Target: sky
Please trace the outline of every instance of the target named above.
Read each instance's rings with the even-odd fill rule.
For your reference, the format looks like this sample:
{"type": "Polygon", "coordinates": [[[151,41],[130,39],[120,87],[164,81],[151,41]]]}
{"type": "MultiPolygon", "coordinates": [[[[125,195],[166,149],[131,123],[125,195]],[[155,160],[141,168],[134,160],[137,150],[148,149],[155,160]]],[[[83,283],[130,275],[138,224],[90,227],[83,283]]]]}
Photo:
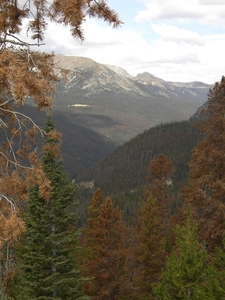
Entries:
{"type": "Polygon", "coordinates": [[[199,81],[211,84],[220,81],[225,72],[225,0],[108,0],[107,4],[116,11],[124,24],[116,30],[102,21],[94,19],[88,19],[83,26],[86,41],[81,42],[73,39],[68,27],[50,24],[46,36],[46,45],[42,46],[42,50],[59,54],[88,57],[100,63],[120,66],[133,76],[145,72],[168,81],[179,82],[186,82],[199,81]]]}

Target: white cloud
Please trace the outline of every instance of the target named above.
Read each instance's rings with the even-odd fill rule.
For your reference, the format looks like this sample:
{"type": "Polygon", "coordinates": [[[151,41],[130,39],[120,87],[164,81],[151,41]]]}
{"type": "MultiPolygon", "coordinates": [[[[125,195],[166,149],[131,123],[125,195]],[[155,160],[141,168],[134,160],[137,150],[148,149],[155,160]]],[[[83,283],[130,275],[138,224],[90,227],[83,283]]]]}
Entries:
{"type": "Polygon", "coordinates": [[[207,5],[214,5],[212,6],[217,5],[224,5],[224,0],[200,0],[196,1],[200,4],[207,5]]]}
{"type": "Polygon", "coordinates": [[[190,31],[192,30],[181,29],[177,27],[170,25],[163,23],[165,24],[152,24],[153,29],[157,34],[161,35],[164,41],[173,41],[179,43],[195,44],[200,46],[204,45],[204,41],[202,37],[196,32],[190,31]]]}
{"type": "Polygon", "coordinates": [[[103,28],[93,22],[89,22],[84,25],[85,35],[85,40],[82,44],[72,38],[69,31],[60,26],[55,27],[54,25],[49,26],[48,34],[46,36],[46,45],[43,49],[50,51],[55,51],[56,53],[60,53],[68,55],[73,55],[89,57],[103,63],[118,63],[120,64],[125,61],[132,61],[133,57],[137,56],[138,48],[141,46],[144,50],[148,45],[140,33],[129,30],[116,30],[109,27],[103,28]]]}
{"type": "Polygon", "coordinates": [[[197,20],[202,23],[210,23],[214,22],[215,25],[222,22],[225,25],[225,20],[223,20],[225,17],[225,1],[221,0],[178,0],[166,0],[168,1],[160,0],[145,0],[146,9],[139,11],[136,17],[136,21],[148,21],[169,19],[188,20],[197,20]]]}
{"type": "Polygon", "coordinates": [[[190,45],[180,44],[170,41],[158,40],[155,43],[156,48],[158,49],[162,59],[154,64],[149,65],[149,69],[154,75],[170,81],[193,81],[195,80],[210,83],[221,80],[221,76],[225,74],[224,52],[225,44],[225,33],[220,35],[210,35],[204,36],[204,47],[200,47],[196,45],[190,45]],[[164,48],[166,51],[160,53],[160,49],[164,48]]]}

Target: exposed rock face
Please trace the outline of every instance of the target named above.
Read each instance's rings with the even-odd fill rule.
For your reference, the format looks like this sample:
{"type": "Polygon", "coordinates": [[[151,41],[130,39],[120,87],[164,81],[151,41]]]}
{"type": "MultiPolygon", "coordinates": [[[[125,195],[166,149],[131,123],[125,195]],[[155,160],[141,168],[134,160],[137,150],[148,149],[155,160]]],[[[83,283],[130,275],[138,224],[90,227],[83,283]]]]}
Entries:
{"type": "Polygon", "coordinates": [[[132,78],[132,77],[127,71],[122,68],[117,66],[111,65],[106,64],[105,66],[113,71],[119,75],[123,77],[132,78]]]}

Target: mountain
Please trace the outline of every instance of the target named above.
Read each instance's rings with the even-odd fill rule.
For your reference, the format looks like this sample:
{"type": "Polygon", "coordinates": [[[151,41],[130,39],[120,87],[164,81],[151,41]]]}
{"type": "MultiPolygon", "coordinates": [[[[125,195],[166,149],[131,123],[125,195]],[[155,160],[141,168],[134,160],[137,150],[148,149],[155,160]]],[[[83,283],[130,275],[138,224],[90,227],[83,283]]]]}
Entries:
{"type": "MultiPolygon", "coordinates": [[[[82,57],[69,57],[60,55],[55,57],[59,67],[69,71],[66,82],[63,78],[57,87],[57,96],[53,108],[53,117],[56,123],[56,127],[63,135],[62,145],[64,164],[68,172],[72,177],[86,170],[112,152],[119,146],[156,125],[167,122],[187,119],[206,101],[208,90],[211,86],[200,82],[186,83],[178,83],[168,82],[154,76],[146,72],[133,77],[120,67],[105,65],[100,64],[90,59],[82,57]]],[[[43,114],[37,112],[26,105],[22,110],[35,119],[40,126],[44,126],[45,118],[43,114]]]]}
{"type": "Polygon", "coordinates": [[[55,109],[68,113],[71,117],[72,122],[85,128],[90,129],[100,134],[116,145],[120,145],[134,137],[138,134],[158,124],[173,121],[187,120],[207,99],[207,95],[210,85],[199,82],[185,83],[178,83],[168,82],[154,76],[146,72],[133,77],[120,67],[100,64],[88,58],[82,57],[57,55],[55,58],[59,69],[68,69],[67,80],[62,80],[57,87],[57,97],[54,105],[55,109]]]}
{"type": "Polygon", "coordinates": [[[136,79],[141,82],[148,86],[154,86],[159,88],[160,89],[154,91],[159,94],[162,94],[169,98],[170,97],[177,97],[184,100],[185,101],[190,100],[194,101],[195,97],[199,97],[203,100],[206,94],[204,93],[209,91],[207,90],[212,86],[201,82],[191,82],[187,83],[177,82],[168,82],[154,76],[146,72],[143,73],[136,76],[136,79]]]}

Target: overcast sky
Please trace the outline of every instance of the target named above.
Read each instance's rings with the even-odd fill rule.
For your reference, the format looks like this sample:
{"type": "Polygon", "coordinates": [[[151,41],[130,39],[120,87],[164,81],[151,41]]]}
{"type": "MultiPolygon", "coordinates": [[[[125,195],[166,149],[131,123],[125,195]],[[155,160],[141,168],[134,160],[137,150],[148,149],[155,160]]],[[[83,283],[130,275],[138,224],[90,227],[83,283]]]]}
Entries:
{"type": "Polygon", "coordinates": [[[118,29],[114,29],[102,22],[95,19],[87,20],[83,27],[85,31],[85,41],[81,43],[73,39],[70,34],[69,28],[58,26],[49,25],[48,32],[46,36],[46,45],[42,48],[46,51],[52,51],[67,55],[89,57],[100,63],[106,64],[110,64],[122,67],[133,76],[146,71],[156,76],[169,81],[179,81],[183,82],[198,81],[209,83],[213,83],[220,80],[225,73],[225,0],[108,0],[107,2],[119,15],[124,24],[118,29]]]}

